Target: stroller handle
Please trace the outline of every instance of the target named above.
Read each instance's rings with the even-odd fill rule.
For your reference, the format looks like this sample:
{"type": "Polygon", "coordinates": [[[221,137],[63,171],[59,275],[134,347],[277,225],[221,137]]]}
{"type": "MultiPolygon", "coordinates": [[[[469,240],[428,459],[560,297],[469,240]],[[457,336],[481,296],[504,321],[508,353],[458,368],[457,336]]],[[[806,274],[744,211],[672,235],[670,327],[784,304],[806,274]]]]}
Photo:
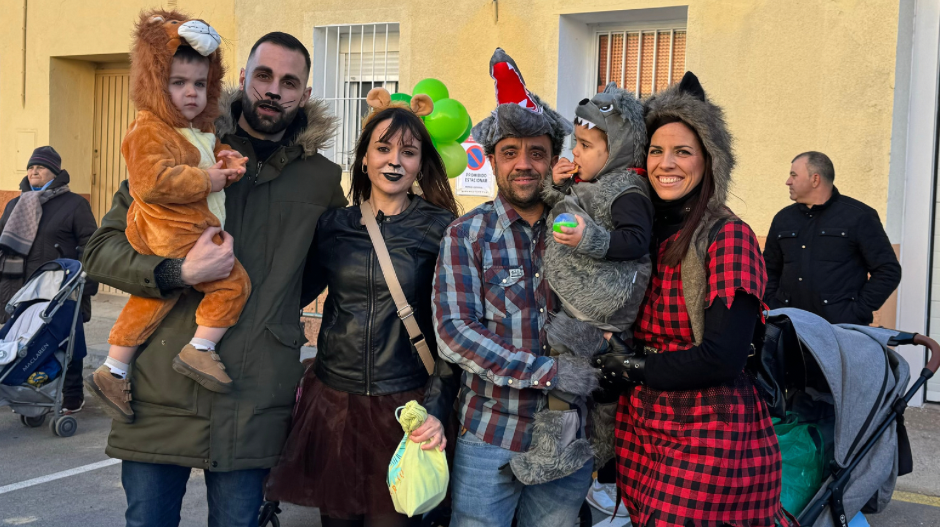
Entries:
{"type": "Polygon", "coordinates": [[[940,366],[940,345],[935,340],[920,334],[915,334],[913,338],[913,343],[916,345],[921,345],[927,347],[930,351],[930,359],[925,368],[934,374],[935,374],[940,366]]]}

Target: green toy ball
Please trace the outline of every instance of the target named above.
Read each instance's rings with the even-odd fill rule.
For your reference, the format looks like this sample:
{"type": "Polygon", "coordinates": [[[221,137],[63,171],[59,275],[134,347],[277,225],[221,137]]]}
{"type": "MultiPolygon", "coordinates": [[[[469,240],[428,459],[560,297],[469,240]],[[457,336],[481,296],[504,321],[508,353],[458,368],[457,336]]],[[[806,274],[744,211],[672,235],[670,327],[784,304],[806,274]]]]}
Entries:
{"type": "Polygon", "coordinates": [[[573,214],[569,213],[562,213],[557,216],[553,223],[553,231],[558,233],[562,233],[561,229],[562,227],[571,228],[577,228],[578,226],[577,219],[573,214]]]}
{"type": "Polygon", "coordinates": [[[429,96],[435,104],[439,100],[449,98],[449,92],[444,83],[439,80],[431,78],[427,78],[420,81],[416,84],[413,90],[413,95],[421,94],[425,94],[429,96]]]}
{"type": "Polygon", "coordinates": [[[405,93],[393,93],[390,97],[390,101],[399,101],[404,102],[410,104],[412,96],[405,93]]]}

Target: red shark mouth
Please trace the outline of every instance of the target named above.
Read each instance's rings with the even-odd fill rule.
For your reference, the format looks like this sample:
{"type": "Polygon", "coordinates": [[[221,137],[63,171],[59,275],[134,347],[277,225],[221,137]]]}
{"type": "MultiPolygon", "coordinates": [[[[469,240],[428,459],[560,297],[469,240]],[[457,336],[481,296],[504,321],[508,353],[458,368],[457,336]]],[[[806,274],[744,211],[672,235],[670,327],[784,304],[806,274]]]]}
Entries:
{"type": "Polygon", "coordinates": [[[510,63],[506,62],[496,62],[491,69],[491,76],[495,82],[497,101],[499,105],[506,104],[516,104],[535,113],[542,113],[542,107],[537,104],[525,86],[520,75],[510,63]]]}

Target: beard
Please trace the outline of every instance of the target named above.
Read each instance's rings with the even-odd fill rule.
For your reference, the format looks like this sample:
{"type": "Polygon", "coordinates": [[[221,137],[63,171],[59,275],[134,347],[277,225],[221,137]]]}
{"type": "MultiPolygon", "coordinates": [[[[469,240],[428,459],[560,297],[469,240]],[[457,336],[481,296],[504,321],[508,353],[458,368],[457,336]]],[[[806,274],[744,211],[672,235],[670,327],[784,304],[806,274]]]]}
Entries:
{"type": "Polygon", "coordinates": [[[251,101],[247,89],[243,92],[242,101],[242,111],[245,118],[250,127],[257,132],[264,134],[276,134],[286,129],[293,121],[297,114],[301,109],[299,105],[294,107],[292,111],[287,111],[276,101],[268,99],[260,99],[256,101],[251,101]],[[258,108],[263,105],[268,108],[277,110],[279,112],[277,116],[266,116],[259,113],[258,108]]]}
{"type": "Polygon", "coordinates": [[[525,210],[530,209],[542,203],[541,195],[542,185],[545,176],[533,170],[518,171],[514,171],[506,177],[502,177],[494,165],[493,167],[499,193],[514,207],[520,210],[525,210]],[[523,177],[534,177],[541,183],[534,185],[531,190],[519,189],[515,188],[511,183],[516,179],[523,177]]]}

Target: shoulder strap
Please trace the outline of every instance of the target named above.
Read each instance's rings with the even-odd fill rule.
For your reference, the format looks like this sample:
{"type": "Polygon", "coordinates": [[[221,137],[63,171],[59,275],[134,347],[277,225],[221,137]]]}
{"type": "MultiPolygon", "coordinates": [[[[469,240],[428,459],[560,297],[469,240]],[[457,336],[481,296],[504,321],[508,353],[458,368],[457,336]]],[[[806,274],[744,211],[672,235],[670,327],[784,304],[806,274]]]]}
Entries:
{"type": "Polygon", "coordinates": [[[398,310],[397,314],[404,324],[412,343],[415,347],[429,375],[433,375],[434,367],[434,361],[426,341],[414,317],[414,310],[408,303],[392,264],[386,245],[382,236],[373,211],[369,203],[363,201],[359,204],[363,220],[372,242],[383,274],[392,297],[398,310]]]}

